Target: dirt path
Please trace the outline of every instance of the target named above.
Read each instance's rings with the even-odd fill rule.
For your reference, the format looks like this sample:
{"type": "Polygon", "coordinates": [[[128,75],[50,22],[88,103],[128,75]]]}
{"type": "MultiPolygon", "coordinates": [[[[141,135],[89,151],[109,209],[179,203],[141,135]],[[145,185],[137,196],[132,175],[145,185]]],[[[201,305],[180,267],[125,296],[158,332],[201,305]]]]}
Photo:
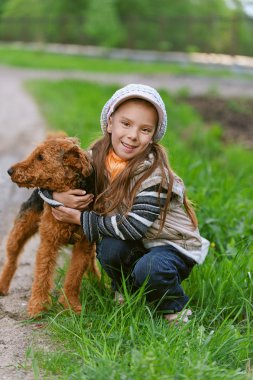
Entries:
{"type": "MultiPolygon", "coordinates": [[[[2,267],[5,252],[5,242],[6,234],[21,203],[28,196],[28,191],[19,189],[10,181],[6,172],[10,165],[24,157],[44,136],[44,124],[32,99],[24,92],[20,79],[12,75],[7,75],[0,70],[0,158],[0,186],[1,190],[0,209],[0,267],[2,267]]],[[[24,361],[24,357],[31,333],[31,328],[21,323],[26,317],[26,307],[32,279],[31,273],[34,260],[34,251],[37,245],[37,240],[34,239],[25,250],[20,262],[20,266],[11,287],[8,297],[0,297],[0,379],[16,380],[17,379],[33,379],[33,375],[22,371],[18,366],[24,361]]]]}
{"type": "Polygon", "coordinates": [[[0,66],[1,75],[8,76],[21,80],[41,78],[54,80],[61,79],[75,79],[86,80],[106,84],[113,83],[123,85],[131,83],[141,83],[156,87],[157,88],[168,90],[172,93],[176,93],[183,89],[188,91],[192,95],[202,95],[210,93],[216,93],[227,98],[240,96],[253,98],[253,80],[229,78],[190,76],[163,74],[118,74],[89,72],[73,71],[35,70],[29,69],[22,69],[0,66]]]}
{"type": "MultiPolygon", "coordinates": [[[[23,158],[45,135],[45,124],[34,102],[23,89],[22,85],[23,81],[28,79],[43,78],[55,80],[64,78],[81,79],[104,83],[115,83],[123,85],[133,82],[141,82],[159,88],[167,89],[173,93],[178,91],[182,88],[189,88],[191,95],[202,95],[212,90],[216,90],[222,95],[226,97],[243,95],[253,98],[253,85],[248,81],[244,80],[173,76],[167,75],[122,75],[76,72],[37,71],[35,70],[0,67],[0,186],[1,190],[0,209],[0,268],[3,264],[6,235],[22,200],[26,198],[28,194],[27,190],[18,189],[9,179],[6,171],[11,164],[23,158]]],[[[11,286],[10,293],[7,297],[0,297],[0,380],[33,379],[33,374],[25,371],[18,365],[24,362],[25,353],[32,336],[32,327],[21,323],[26,317],[26,307],[32,280],[32,273],[34,262],[34,252],[39,241],[35,239],[30,242],[21,258],[19,269],[11,286]]]]}

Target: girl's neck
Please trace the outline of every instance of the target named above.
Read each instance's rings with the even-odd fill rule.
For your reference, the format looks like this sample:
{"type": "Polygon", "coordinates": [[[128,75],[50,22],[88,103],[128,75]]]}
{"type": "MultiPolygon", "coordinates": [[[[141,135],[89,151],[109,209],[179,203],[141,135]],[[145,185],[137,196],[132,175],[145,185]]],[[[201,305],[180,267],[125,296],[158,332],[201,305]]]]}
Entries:
{"type": "Polygon", "coordinates": [[[110,155],[111,155],[114,160],[120,162],[127,162],[127,160],[122,158],[116,154],[114,150],[112,149],[114,148],[111,148],[109,154],[110,155]]]}
{"type": "Polygon", "coordinates": [[[112,180],[124,170],[127,164],[127,160],[123,159],[116,154],[113,149],[110,149],[110,150],[106,158],[106,163],[105,161],[106,167],[106,169],[109,174],[110,178],[110,180],[112,180]]]}

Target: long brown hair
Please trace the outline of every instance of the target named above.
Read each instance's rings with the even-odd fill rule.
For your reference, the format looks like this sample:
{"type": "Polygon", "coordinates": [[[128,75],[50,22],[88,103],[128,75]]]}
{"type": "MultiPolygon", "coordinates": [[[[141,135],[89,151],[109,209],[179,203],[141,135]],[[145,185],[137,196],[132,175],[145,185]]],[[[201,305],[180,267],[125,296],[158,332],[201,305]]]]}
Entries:
{"type": "MultiPolygon", "coordinates": [[[[161,169],[162,179],[159,189],[159,194],[163,187],[168,189],[165,205],[161,209],[161,220],[159,232],[162,230],[170,204],[172,192],[174,174],[169,164],[166,152],[160,144],[156,143],[151,143],[145,151],[127,162],[126,168],[110,183],[106,174],[106,168],[105,164],[106,158],[111,148],[111,138],[110,134],[106,132],[103,138],[97,141],[91,146],[94,165],[97,172],[97,197],[93,209],[101,215],[107,214],[116,209],[118,209],[125,214],[130,210],[137,192],[142,182],[150,176],[157,167],[161,169]],[[154,158],[150,166],[137,181],[132,188],[132,181],[140,165],[151,153],[154,158]]],[[[184,195],[183,203],[186,211],[196,229],[198,223],[194,210],[191,203],[188,199],[186,195],[184,195]]]]}

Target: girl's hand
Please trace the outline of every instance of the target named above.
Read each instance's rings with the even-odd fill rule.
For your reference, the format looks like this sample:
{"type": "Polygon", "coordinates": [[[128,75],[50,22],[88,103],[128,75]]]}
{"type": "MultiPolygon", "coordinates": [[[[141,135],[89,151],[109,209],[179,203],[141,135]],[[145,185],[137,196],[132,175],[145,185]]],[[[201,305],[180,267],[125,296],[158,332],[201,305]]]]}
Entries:
{"type": "Polygon", "coordinates": [[[61,222],[77,224],[79,225],[81,224],[80,221],[81,212],[78,210],[61,206],[54,208],[52,208],[52,213],[55,218],[56,219],[61,222]]]}
{"type": "Polygon", "coordinates": [[[74,209],[81,210],[81,211],[88,207],[89,204],[93,201],[94,195],[92,194],[88,194],[83,190],[77,189],[73,189],[75,190],[69,190],[65,192],[57,193],[59,192],[53,192],[53,199],[64,204],[66,207],[74,209]]]}

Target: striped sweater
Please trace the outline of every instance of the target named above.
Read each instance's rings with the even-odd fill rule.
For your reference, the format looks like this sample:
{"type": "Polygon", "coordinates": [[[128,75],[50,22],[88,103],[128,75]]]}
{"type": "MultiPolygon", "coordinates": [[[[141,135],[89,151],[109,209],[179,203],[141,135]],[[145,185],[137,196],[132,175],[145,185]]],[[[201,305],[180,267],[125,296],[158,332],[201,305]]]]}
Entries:
{"type": "Polygon", "coordinates": [[[161,207],[163,206],[166,198],[166,189],[158,196],[159,185],[155,185],[147,188],[139,193],[138,194],[135,199],[131,209],[126,215],[117,214],[110,216],[101,216],[92,211],[91,212],[87,211],[82,212],[81,219],[81,223],[88,241],[97,241],[101,235],[115,237],[124,240],[138,240],[144,237],[148,229],[159,216],[161,207]]]}
{"type": "MultiPolygon", "coordinates": [[[[145,247],[150,248],[168,244],[172,245],[182,253],[199,263],[203,262],[208,250],[209,242],[200,236],[198,229],[194,228],[190,219],[186,213],[183,206],[184,186],[183,181],[174,174],[174,179],[170,207],[167,213],[165,224],[160,234],[158,235],[160,224],[160,212],[165,202],[168,189],[163,188],[159,195],[158,190],[162,180],[160,168],[157,168],[150,177],[143,181],[137,193],[130,211],[125,215],[116,212],[112,215],[102,216],[93,211],[82,211],[80,220],[82,227],[86,236],[89,241],[97,241],[104,236],[109,236],[124,240],[142,240],[145,247]]],[[[135,180],[133,186],[136,182],[151,163],[151,159],[144,162],[136,174],[135,180]]]]}

